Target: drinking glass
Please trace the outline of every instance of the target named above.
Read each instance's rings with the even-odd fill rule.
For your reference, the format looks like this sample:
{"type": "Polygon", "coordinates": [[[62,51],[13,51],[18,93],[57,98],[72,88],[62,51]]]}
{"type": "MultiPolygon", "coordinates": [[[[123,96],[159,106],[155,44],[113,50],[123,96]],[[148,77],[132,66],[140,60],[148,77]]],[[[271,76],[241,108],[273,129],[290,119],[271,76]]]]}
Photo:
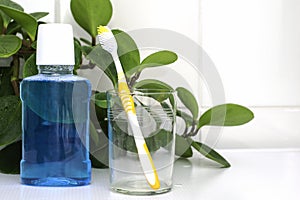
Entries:
{"type": "Polygon", "coordinates": [[[108,113],[109,150],[110,184],[111,190],[123,193],[137,195],[147,195],[163,193],[170,191],[172,187],[172,178],[174,158],[175,148],[175,122],[176,114],[175,91],[162,89],[141,89],[134,91],[130,94],[133,98],[134,103],[139,126],[151,155],[158,177],[160,184],[159,189],[153,189],[148,183],[141,165],[137,151],[134,137],[128,121],[128,116],[124,109],[119,95],[117,91],[107,91],[108,113]]]}

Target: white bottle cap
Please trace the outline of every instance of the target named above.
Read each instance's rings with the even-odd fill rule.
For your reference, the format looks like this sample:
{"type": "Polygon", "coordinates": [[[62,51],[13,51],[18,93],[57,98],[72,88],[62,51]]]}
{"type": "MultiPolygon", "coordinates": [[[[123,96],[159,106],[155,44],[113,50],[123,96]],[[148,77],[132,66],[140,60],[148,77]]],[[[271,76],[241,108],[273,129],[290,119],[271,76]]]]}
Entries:
{"type": "Polygon", "coordinates": [[[73,32],[72,26],[69,24],[42,24],[38,26],[37,46],[37,50],[36,65],[74,65],[75,63],[74,53],[73,32]]]}

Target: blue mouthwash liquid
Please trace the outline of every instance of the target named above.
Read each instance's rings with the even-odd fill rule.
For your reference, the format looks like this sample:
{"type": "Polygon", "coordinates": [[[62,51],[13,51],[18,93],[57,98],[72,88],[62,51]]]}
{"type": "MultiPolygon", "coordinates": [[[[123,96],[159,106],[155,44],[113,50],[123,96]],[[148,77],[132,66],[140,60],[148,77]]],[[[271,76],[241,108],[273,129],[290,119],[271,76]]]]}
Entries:
{"type": "Polygon", "coordinates": [[[91,164],[88,151],[89,147],[89,103],[91,92],[91,87],[88,80],[71,74],[70,70],[65,74],[60,72],[56,74],[55,70],[24,79],[21,84],[21,95],[23,111],[23,139],[23,149],[21,165],[21,182],[28,185],[47,186],[70,186],[85,185],[90,183],[91,171],[91,164]]]}

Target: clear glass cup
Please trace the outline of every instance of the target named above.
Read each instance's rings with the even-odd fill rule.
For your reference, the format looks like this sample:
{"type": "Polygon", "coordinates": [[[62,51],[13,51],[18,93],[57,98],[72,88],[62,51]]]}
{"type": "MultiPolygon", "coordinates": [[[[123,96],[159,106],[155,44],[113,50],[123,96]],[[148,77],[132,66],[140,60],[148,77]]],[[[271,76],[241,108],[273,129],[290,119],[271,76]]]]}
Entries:
{"type": "Polygon", "coordinates": [[[143,89],[145,90],[135,90],[130,94],[133,98],[134,103],[139,126],[141,130],[150,153],[157,172],[160,185],[159,189],[154,189],[148,184],[141,165],[135,144],[133,133],[128,122],[128,116],[124,109],[117,91],[107,91],[108,109],[108,121],[109,143],[110,189],[122,193],[137,195],[147,195],[164,193],[170,191],[172,187],[172,178],[174,158],[175,148],[175,122],[176,116],[175,91],[169,90],[143,89]]]}

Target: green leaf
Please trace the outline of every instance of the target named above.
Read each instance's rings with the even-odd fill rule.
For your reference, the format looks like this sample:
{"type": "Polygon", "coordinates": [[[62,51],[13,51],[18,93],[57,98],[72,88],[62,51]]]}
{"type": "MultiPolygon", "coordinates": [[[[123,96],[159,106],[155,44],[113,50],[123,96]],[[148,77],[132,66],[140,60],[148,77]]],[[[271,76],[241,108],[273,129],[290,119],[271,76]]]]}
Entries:
{"type": "Polygon", "coordinates": [[[95,145],[99,145],[99,136],[95,127],[92,121],[90,121],[89,126],[90,131],[90,135],[92,140],[95,145]]]}
{"type": "Polygon", "coordinates": [[[81,50],[83,54],[83,55],[87,56],[93,49],[93,47],[91,46],[81,46],[81,50]]]}
{"type": "Polygon", "coordinates": [[[152,54],[150,55],[144,59],[139,67],[139,71],[140,71],[145,68],[154,67],[156,67],[166,65],[173,63],[178,59],[177,55],[173,52],[165,50],[164,51],[160,51],[152,54]]]}
{"type": "Polygon", "coordinates": [[[102,92],[94,94],[91,98],[91,100],[95,102],[96,105],[102,108],[105,108],[106,110],[107,106],[106,94],[105,92],[102,92]]]}
{"type": "Polygon", "coordinates": [[[252,111],[247,108],[240,105],[234,104],[223,104],[214,107],[206,111],[199,119],[197,127],[200,128],[203,126],[207,125],[218,126],[236,126],[241,125],[247,123],[253,119],[254,115],[252,111]]]}
{"type": "Polygon", "coordinates": [[[180,87],[179,86],[176,90],[179,98],[184,105],[192,114],[194,120],[196,120],[198,116],[199,111],[198,108],[198,104],[194,96],[191,92],[184,88],[180,87]]]}
{"type": "Polygon", "coordinates": [[[187,127],[191,126],[193,122],[193,120],[192,116],[191,116],[185,112],[182,111],[177,109],[176,111],[176,115],[179,117],[180,117],[184,120],[187,127]]]}
{"type": "Polygon", "coordinates": [[[158,150],[162,147],[165,147],[173,141],[174,141],[175,137],[174,136],[171,132],[164,129],[161,129],[157,131],[149,137],[145,139],[145,141],[147,145],[150,152],[154,152],[158,150]]]}
{"type": "Polygon", "coordinates": [[[89,60],[94,64],[95,64],[109,77],[115,87],[117,84],[117,74],[116,70],[111,54],[110,54],[106,51],[99,45],[96,45],[86,57],[89,60]]]}
{"type": "Polygon", "coordinates": [[[191,147],[192,141],[190,138],[184,138],[184,137],[177,134],[176,135],[175,151],[175,155],[185,158],[188,158],[193,156],[193,152],[191,147]]]}
{"type": "Polygon", "coordinates": [[[172,95],[171,91],[173,91],[172,87],[165,83],[158,80],[152,79],[148,79],[137,82],[133,87],[133,88],[141,90],[143,93],[143,89],[146,92],[153,93],[148,95],[160,102],[162,102],[167,99],[172,95]]]}
{"type": "Polygon", "coordinates": [[[118,46],[118,55],[124,71],[127,76],[128,77],[129,77],[136,72],[137,68],[136,68],[140,63],[140,54],[137,46],[134,40],[126,33],[120,30],[112,30],[113,33],[116,39],[118,46]]]}
{"type": "MultiPolygon", "coordinates": [[[[2,34],[4,30],[4,22],[0,12],[0,33],[2,34]]],[[[0,11],[1,12],[1,11],[0,11]]]]}
{"type": "Polygon", "coordinates": [[[7,15],[13,19],[24,28],[32,41],[36,40],[35,39],[36,34],[38,25],[37,21],[34,17],[29,14],[27,14],[22,11],[2,5],[0,5],[0,9],[7,15]]]}
{"type": "Polygon", "coordinates": [[[71,11],[74,18],[77,23],[86,31],[92,36],[90,37],[96,37],[97,33],[97,27],[100,25],[107,25],[111,18],[112,14],[112,5],[110,1],[111,0],[71,0],[71,11]]]}
{"type": "MultiPolygon", "coordinates": [[[[89,156],[90,154],[90,161],[91,159],[92,167],[95,168],[104,169],[110,167],[105,164],[101,162],[103,160],[103,156],[109,157],[101,152],[101,155],[98,155],[102,157],[101,160],[101,161],[97,159],[94,155],[98,153],[99,152],[93,152],[93,154],[90,153],[89,156]]],[[[105,163],[109,163],[107,162],[109,161],[105,162],[105,163]]],[[[105,159],[108,160],[108,158],[105,159]]]]}
{"type": "Polygon", "coordinates": [[[108,136],[108,129],[107,114],[107,110],[106,108],[102,108],[97,106],[94,106],[92,103],[91,106],[96,115],[91,115],[91,120],[95,122],[93,123],[96,124],[100,125],[101,128],[103,132],[103,134],[105,134],[107,138],[108,136]]]}
{"type": "Polygon", "coordinates": [[[10,144],[14,142],[20,137],[22,133],[21,124],[21,102],[19,97],[17,96],[5,96],[0,98],[0,146],[10,144]]]}
{"type": "Polygon", "coordinates": [[[33,12],[35,13],[30,13],[31,17],[32,16],[37,20],[38,20],[48,15],[50,13],[46,12],[33,12]]]}
{"type": "Polygon", "coordinates": [[[33,49],[37,49],[37,41],[34,41],[31,45],[31,46],[33,49]]]}
{"type": "MultiPolygon", "coordinates": [[[[21,32],[21,25],[16,22],[17,21],[13,21],[8,24],[6,34],[16,34],[17,32],[21,32]]],[[[37,12],[29,14],[34,17],[37,21],[38,20],[48,15],[50,13],[44,12],[37,12]]]]}
{"type": "Polygon", "coordinates": [[[82,54],[81,47],[80,43],[76,40],[74,40],[74,48],[75,62],[74,71],[75,73],[77,69],[79,69],[82,62],[82,54]]]}
{"type": "Polygon", "coordinates": [[[22,40],[18,37],[14,35],[0,35],[0,58],[7,58],[11,56],[17,52],[21,48],[22,44],[22,40]]]}
{"type": "MultiPolygon", "coordinates": [[[[10,0],[0,0],[0,5],[3,5],[8,7],[13,8],[20,11],[24,11],[24,9],[18,4],[10,0]]],[[[4,13],[0,10],[0,16],[1,16],[3,20],[3,24],[6,29],[8,25],[11,20],[11,17],[10,17],[4,13]]]]}
{"type": "MultiPolygon", "coordinates": [[[[149,152],[154,152],[158,150],[159,148],[167,146],[171,142],[174,140],[174,136],[171,132],[164,129],[159,129],[151,134],[150,136],[145,138],[145,141],[147,145],[149,152]]],[[[113,129],[114,133],[112,138],[109,138],[112,140],[113,144],[122,149],[126,151],[131,151],[129,152],[137,153],[137,151],[134,137],[131,135],[129,135],[119,128],[118,125],[113,125],[113,129]]]]}
{"type": "Polygon", "coordinates": [[[192,145],[196,150],[207,158],[212,160],[220,164],[225,168],[230,167],[230,163],[218,153],[216,151],[212,149],[208,146],[199,142],[194,141],[193,140],[192,145]]]}
{"type": "Polygon", "coordinates": [[[4,96],[13,95],[14,95],[14,90],[12,86],[11,79],[11,77],[13,74],[12,68],[3,67],[2,69],[0,66],[0,97],[4,96]]]}
{"type": "Polygon", "coordinates": [[[169,85],[161,81],[154,79],[146,79],[141,81],[140,81],[136,83],[133,87],[134,88],[140,89],[144,89],[148,91],[173,91],[173,88],[169,85]]]}
{"type": "Polygon", "coordinates": [[[20,164],[22,153],[22,143],[23,142],[19,141],[18,142],[11,144],[6,147],[0,151],[0,171],[1,173],[12,174],[19,174],[20,172],[20,164]]]}
{"type": "MultiPolygon", "coordinates": [[[[149,137],[145,138],[145,141],[147,145],[149,152],[154,152],[161,148],[166,146],[172,142],[173,138],[173,134],[167,130],[161,129],[162,130],[158,130],[149,137]]],[[[136,145],[135,142],[134,137],[125,133],[121,131],[117,133],[117,137],[114,138],[114,144],[115,144],[119,147],[127,151],[137,153],[136,145]]]]}
{"type": "Polygon", "coordinates": [[[7,35],[16,35],[18,32],[21,33],[21,25],[20,25],[15,21],[13,21],[9,23],[7,27],[6,34],[7,35]]]}
{"type": "Polygon", "coordinates": [[[87,45],[92,46],[92,42],[84,38],[80,38],[80,42],[81,41],[87,45]]]}
{"type": "Polygon", "coordinates": [[[24,78],[38,74],[38,69],[36,63],[36,54],[32,54],[26,61],[24,64],[23,69],[23,78],[24,78]]]}
{"type": "MultiPolygon", "coordinates": [[[[91,137],[90,144],[90,157],[92,164],[93,167],[98,168],[107,168],[108,162],[109,164],[108,151],[108,142],[107,129],[102,126],[103,124],[107,127],[107,122],[106,120],[105,122],[103,117],[105,116],[106,117],[107,116],[106,109],[102,109],[98,107],[97,106],[96,111],[98,108],[100,112],[99,114],[103,115],[101,118],[103,121],[95,121],[95,123],[90,122],[91,124],[89,125],[100,125],[102,131],[97,131],[94,126],[91,130],[92,132],[90,133],[91,137]]],[[[92,119],[90,120],[93,120],[93,116],[92,119]]]]}

